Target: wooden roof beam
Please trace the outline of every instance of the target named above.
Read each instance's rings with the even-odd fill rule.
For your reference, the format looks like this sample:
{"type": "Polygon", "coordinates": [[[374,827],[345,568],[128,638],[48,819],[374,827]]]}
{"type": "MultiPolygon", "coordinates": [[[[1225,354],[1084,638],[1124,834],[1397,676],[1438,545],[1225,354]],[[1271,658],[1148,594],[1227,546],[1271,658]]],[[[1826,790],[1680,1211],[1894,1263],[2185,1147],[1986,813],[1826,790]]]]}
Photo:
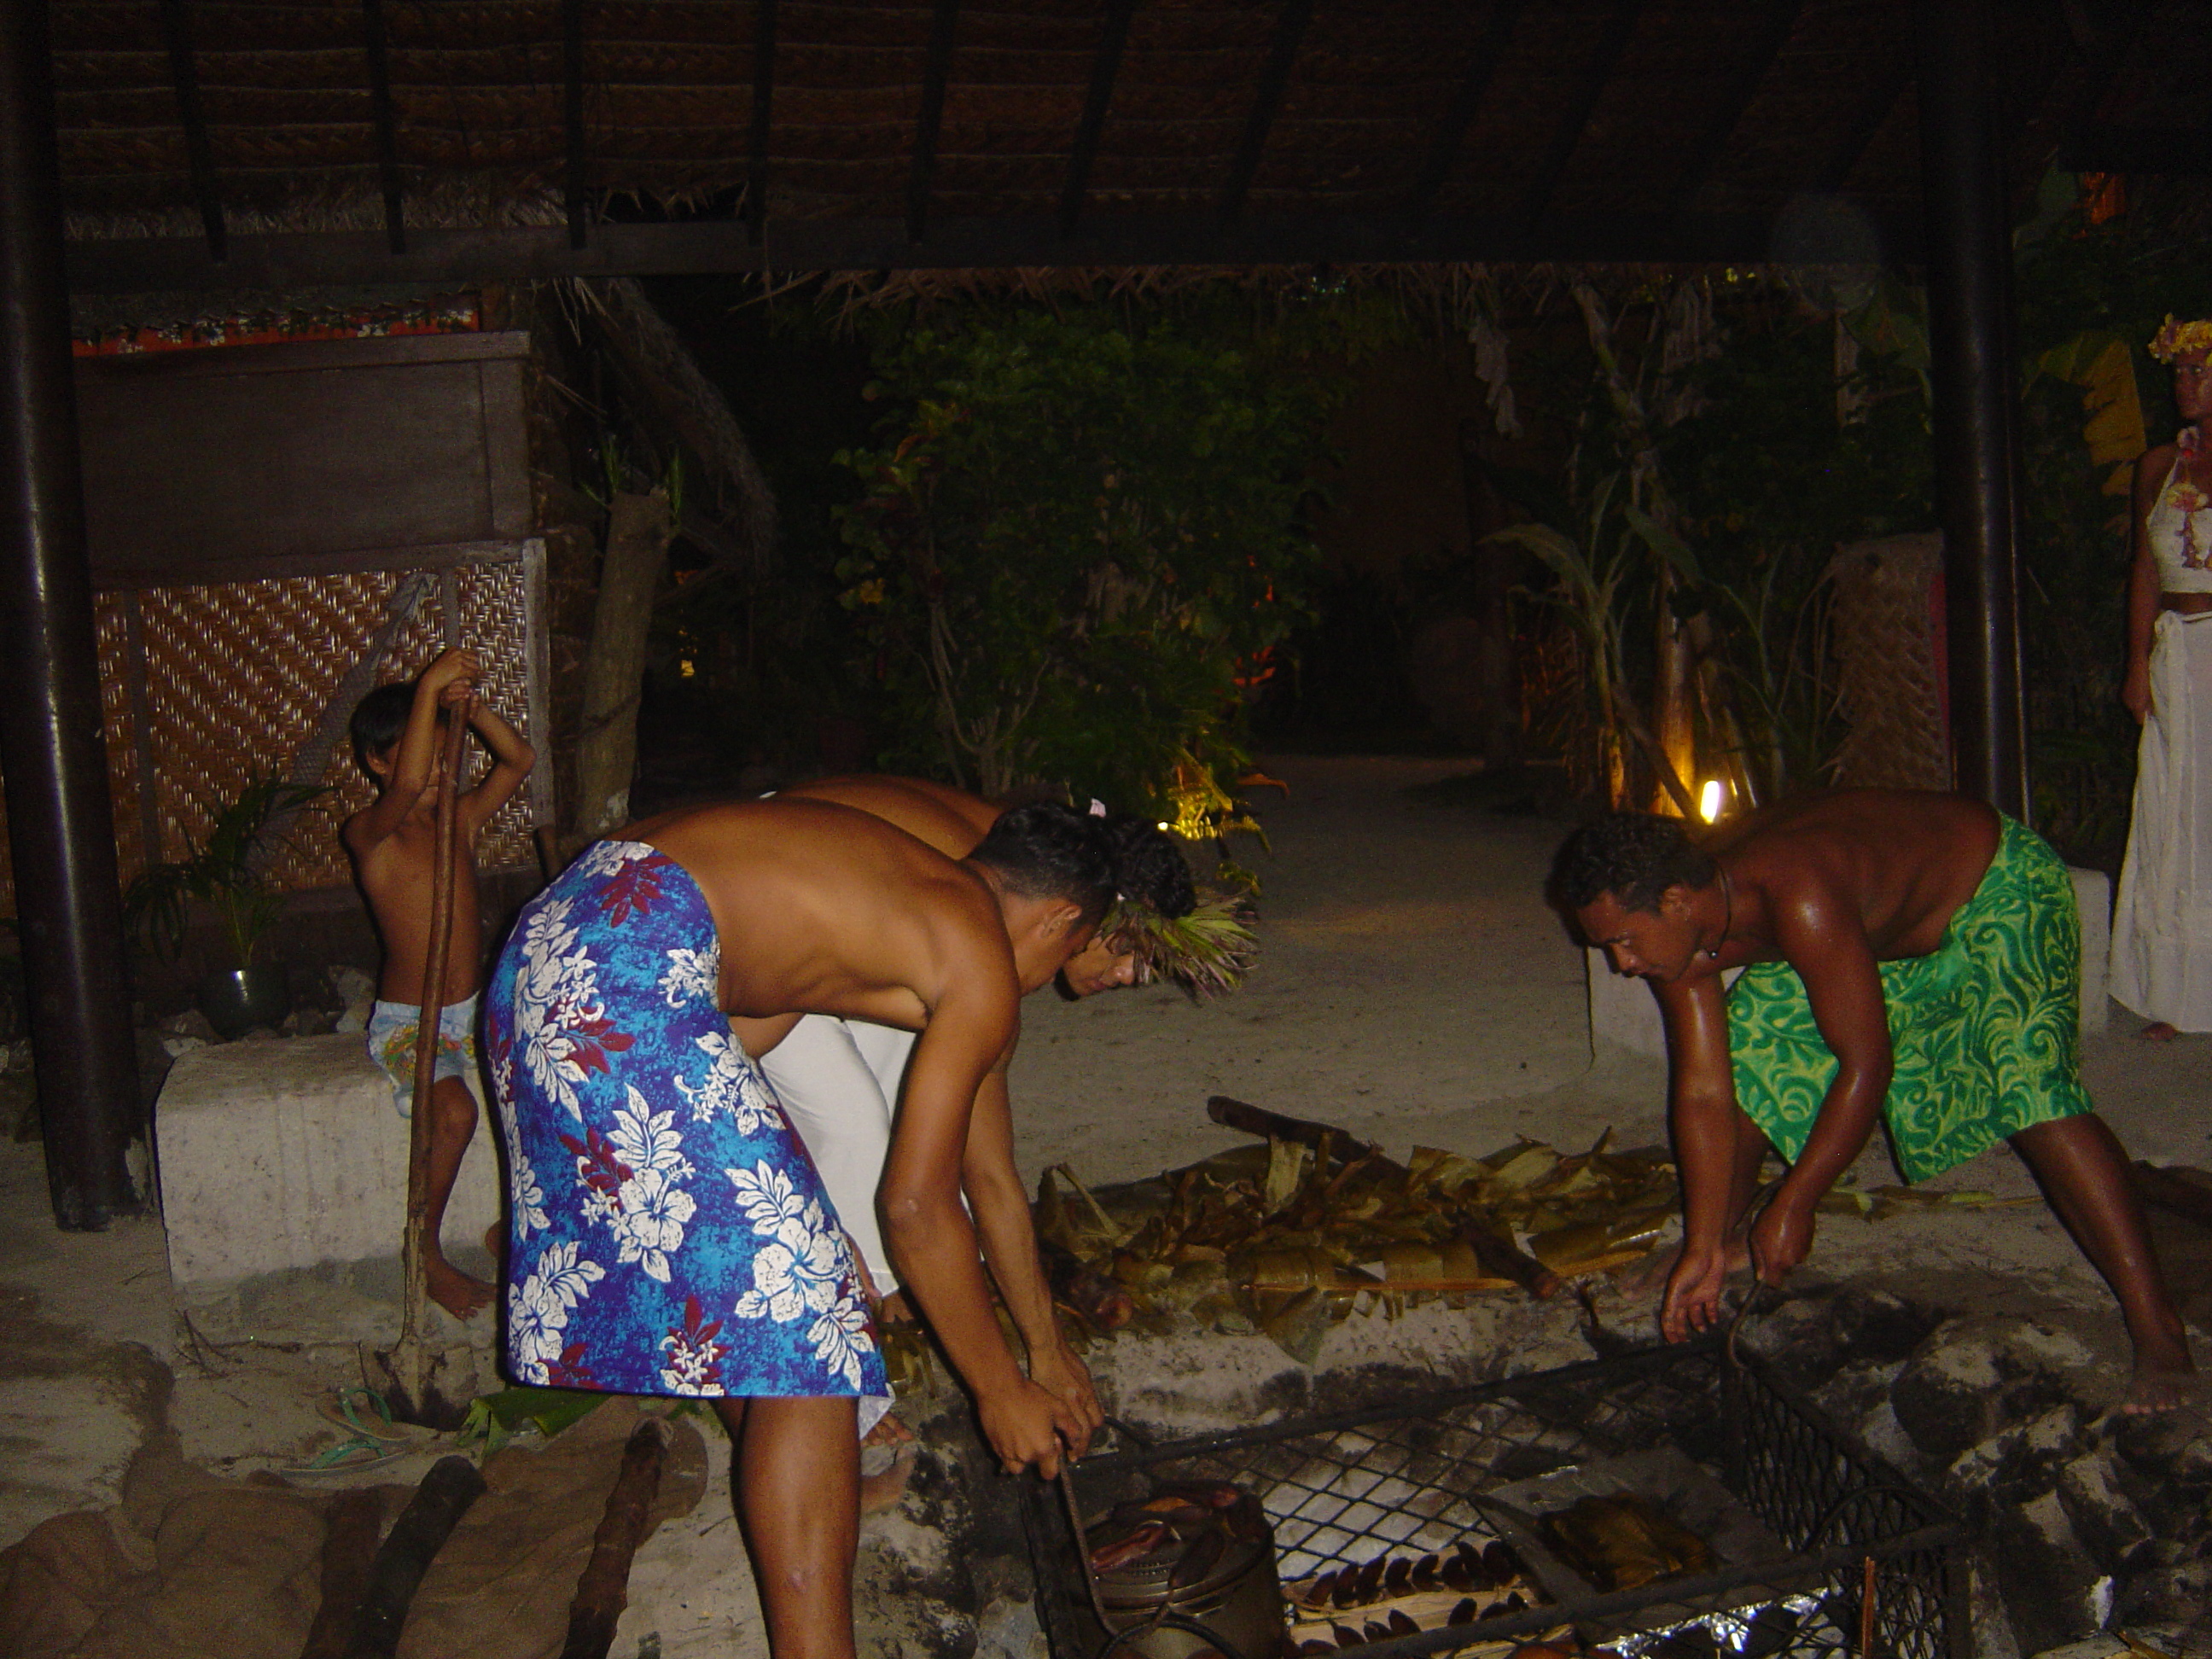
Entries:
{"type": "Polygon", "coordinates": [[[1618,61],[1635,28],[1640,7],[1638,0],[1618,0],[1602,35],[1589,59],[1582,91],[1558,126],[1551,145],[1522,203],[1522,218],[1533,226],[1547,214],[1618,61]]]}
{"type": "Polygon", "coordinates": [[[199,100],[196,62],[187,0],[161,0],[160,22],[185,142],[192,192],[200,215],[211,259],[219,264],[226,258],[227,228],[210,137],[199,100]]]}
{"type": "Polygon", "coordinates": [[[1059,205],[1059,220],[1063,234],[1072,234],[1079,223],[1088,190],[1090,177],[1137,0],[1109,0],[1098,49],[1094,58],[1085,104],[1073,144],[1059,205]]]}
{"type": "Polygon", "coordinates": [[[379,173],[385,211],[386,240],[390,252],[397,256],[407,252],[394,106],[391,91],[383,0],[362,0],[364,33],[379,173]]]}
{"type": "Polygon", "coordinates": [[[761,245],[766,217],[777,20],[776,0],[756,0],[752,94],[747,185],[743,214],[750,243],[757,247],[761,245]]]}
{"type": "Polygon", "coordinates": [[[1666,210],[1671,215],[1683,210],[1707,179],[1795,30],[1805,0],[1773,0],[1769,8],[1767,24],[1743,70],[1705,131],[1669,195],[1666,210]]]}
{"type": "Polygon", "coordinates": [[[925,67],[922,105],[918,122],[908,195],[906,222],[908,241],[920,244],[923,240],[960,0],[936,0],[925,67]]]}
{"type": "Polygon", "coordinates": [[[1498,0],[1405,203],[1405,213],[1416,223],[1425,220],[1460,155],[1462,148],[1524,9],[1524,0],[1498,0]]]}
{"type": "Polygon", "coordinates": [[[1867,149],[1889,118],[1914,71],[1911,54],[1903,52],[1873,86],[1858,107],[1850,124],[1814,183],[1814,189],[1825,194],[1843,191],[1867,149]]]}
{"type": "Polygon", "coordinates": [[[1240,143],[1218,199],[1216,216],[1224,226],[1233,225],[1241,217],[1250,185],[1261,161],[1302,40],[1311,21],[1314,0],[1283,0],[1271,39],[1269,52],[1240,143]]]}
{"type": "Polygon", "coordinates": [[[563,117],[566,155],[564,191],[569,246],[580,250],[587,245],[588,215],[586,199],[587,155],[584,118],[584,44],[583,0],[561,0],[563,46],[563,117]]]}

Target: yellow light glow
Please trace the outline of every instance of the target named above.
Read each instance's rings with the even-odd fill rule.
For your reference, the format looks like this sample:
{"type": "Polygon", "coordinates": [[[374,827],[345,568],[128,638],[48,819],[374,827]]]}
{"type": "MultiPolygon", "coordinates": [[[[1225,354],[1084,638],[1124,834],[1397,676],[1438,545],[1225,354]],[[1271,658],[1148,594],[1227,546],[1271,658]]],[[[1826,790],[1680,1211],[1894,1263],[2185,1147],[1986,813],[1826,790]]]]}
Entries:
{"type": "Polygon", "coordinates": [[[696,674],[696,665],[692,659],[679,659],[678,665],[680,678],[693,678],[696,674]]]}
{"type": "Polygon", "coordinates": [[[1170,823],[1165,821],[1157,822],[1157,829],[1163,832],[1170,830],[1172,827],[1170,823]]]}
{"type": "Polygon", "coordinates": [[[1708,779],[1702,787],[1699,798],[1699,813],[1704,821],[1709,823],[1715,822],[1722,811],[1725,799],[1725,786],[1719,779],[1708,779]]]}

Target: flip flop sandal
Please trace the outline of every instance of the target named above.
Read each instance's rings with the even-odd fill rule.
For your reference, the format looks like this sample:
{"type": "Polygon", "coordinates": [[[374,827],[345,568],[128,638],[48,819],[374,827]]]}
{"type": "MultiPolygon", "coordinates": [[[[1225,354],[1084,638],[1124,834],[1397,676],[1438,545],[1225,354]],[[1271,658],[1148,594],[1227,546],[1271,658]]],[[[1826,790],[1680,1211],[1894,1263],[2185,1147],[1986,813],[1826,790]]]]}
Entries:
{"type": "Polygon", "coordinates": [[[365,1435],[337,1443],[318,1454],[305,1465],[283,1468],[277,1473],[292,1478],[346,1474],[408,1456],[416,1447],[380,1441],[365,1435]]]}
{"type": "Polygon", "coordinates": [[[352,1437],[382,1443],[410,1443],[422,1437],[424,1431],[412,1425],[394,1424],[387,1403],[380,1393],[367,1387],[356,1386],[339,1389],[334,1398],[324,1400],[319,1406],[319,1413],[335,1426],[348,1431],[352,1437]],[[370,1409],[365,1413],[356,1411],[356,1401],[366,1401],[370,1409]]]}

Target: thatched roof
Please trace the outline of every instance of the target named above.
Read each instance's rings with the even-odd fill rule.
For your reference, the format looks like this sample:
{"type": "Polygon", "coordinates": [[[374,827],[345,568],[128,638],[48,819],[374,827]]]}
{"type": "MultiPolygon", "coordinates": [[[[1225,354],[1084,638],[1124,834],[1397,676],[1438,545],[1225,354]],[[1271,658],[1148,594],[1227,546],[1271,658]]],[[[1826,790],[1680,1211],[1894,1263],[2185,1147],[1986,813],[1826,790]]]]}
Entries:
{"type": "MultiPolygon", "coordinates": [[[[164,270],[200,280],[359,280],[385,256],[394,281],[439,272],[543,275],[685,269],[1241,263],[1273,259],[1835,257],[1910,250],[1919,222],[1913,0],[52,0],[65,197],[82,286],[149,286],[164,270]],[[254,245],[259,234],[343,231],[304,265],[254,245]],[[228,276],[191,245],[211,231],[232,256],[228,276]],[[465,241],[436,233],[504,228],[465,241]]],[[[2198,39],[2199,5],[2000,4],[1995,74],[2014,180],[2033,183],[2063,143],[2084,164],[2195,167],[2199,147],[2169,140],[2199,119],[2189,70],[2159,40],[2198,39]]]]}

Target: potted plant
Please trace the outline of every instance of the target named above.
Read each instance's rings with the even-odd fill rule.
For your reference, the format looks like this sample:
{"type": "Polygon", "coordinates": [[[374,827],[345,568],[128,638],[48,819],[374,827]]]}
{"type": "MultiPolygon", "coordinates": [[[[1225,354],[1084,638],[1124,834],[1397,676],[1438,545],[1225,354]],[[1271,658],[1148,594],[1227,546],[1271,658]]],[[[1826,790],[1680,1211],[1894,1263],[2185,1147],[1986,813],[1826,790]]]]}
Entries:
{"type": "Polygon", "coordinates": [[[238,796],[216,811],[206,836],[183,860],[154,863],[130,884],[124,896],[125,922],[142,932],[156,952],[173,957],[179,952],[192,904],[204,903],[217,920],[231,965],[208,973],[198,983],[198,1006],[219,1035],[233,1040],[254,1026],[276,1024],[289,1010],[283,968],[257,962],[259,949],[283,912],[283,896],[268,884],[264,872],[268,853],[282,837],[270,838],[270,828],[325,792],[326,786],[300,784],[256,773],[238,796]]]}

